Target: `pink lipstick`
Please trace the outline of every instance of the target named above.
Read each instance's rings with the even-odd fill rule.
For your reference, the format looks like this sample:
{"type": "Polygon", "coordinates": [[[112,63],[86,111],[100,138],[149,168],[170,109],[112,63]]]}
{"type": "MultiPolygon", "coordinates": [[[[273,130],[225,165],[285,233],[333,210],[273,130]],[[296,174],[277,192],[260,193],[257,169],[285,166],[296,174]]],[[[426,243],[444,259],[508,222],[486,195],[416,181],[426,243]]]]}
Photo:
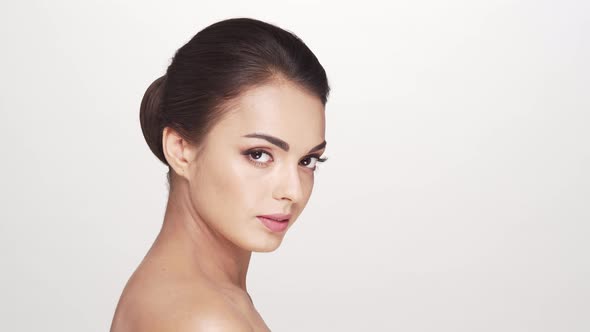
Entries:
{"type": "Polygon", "coordinates": [[[270,215],[261,215],[256,217],[269,229],[274,232],[281,232],[287,229],[291,216],[292,215],[286,214],[274,214],[270,215]]]}

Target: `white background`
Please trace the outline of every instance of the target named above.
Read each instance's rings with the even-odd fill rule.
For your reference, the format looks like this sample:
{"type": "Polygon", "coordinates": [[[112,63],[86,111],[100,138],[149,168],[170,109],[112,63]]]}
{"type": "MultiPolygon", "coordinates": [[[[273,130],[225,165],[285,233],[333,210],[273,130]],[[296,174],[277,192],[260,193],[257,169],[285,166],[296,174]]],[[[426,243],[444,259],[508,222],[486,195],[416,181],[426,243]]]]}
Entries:
{"type": "Polygon", "coordinates": [[[0,212],[0,331],[108,331],[121,289],[159,232],[166,202],[165,167],[153,156],[143,138],[139,123],[139,104],[147,86],[164,72],[175,51],[205,26],[223,19],[244,16],[264,20],[296,33],[309,45],[326,69],[333,90],[327,105],[328,162],[320,167],[311,201],[277,252],[253,255],[247,284],[259,312],[274,331],[590,331],[590,92],[590,4],[585,1],[482,1],[331,2],[300,1],[246,1],[7,1],[0,6],[1,207],[0,212]]]}

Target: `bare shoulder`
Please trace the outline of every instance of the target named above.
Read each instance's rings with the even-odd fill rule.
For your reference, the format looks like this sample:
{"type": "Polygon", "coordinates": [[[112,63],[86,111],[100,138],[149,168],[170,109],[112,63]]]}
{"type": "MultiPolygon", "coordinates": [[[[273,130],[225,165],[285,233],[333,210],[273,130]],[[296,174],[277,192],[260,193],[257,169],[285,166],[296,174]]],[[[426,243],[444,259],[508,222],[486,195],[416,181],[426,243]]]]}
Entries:
{"type": "Polygon", "coordinates": [[[182,332],[217,331],[221,332],[228,331],[253,331],[247,318],[240,311],[217,292],[206,285],[190,282],[170,282],[160,280],[156,283],[136,281],[126,287],[116,311],[110,332],[153,331],[178,331],[182,332]]]}
{"type": "Polygon", "coordinates": [[[222,307],[216,307],[210,305],[206,307],[200,306],[192,311],[192,314],[188,315],[186,318],[176,322],[161,331],[197,332],[203,331],[220,332],[228,332],[232,331],[241,332],[252,332],[254,331],[247,320],[239,315],[238,313],[232,312],[232,308],[222,307]]]}
{"type": "Polygon", "coordinates": [[[211,289],[201,289],[195,290],[188,291],[189,296],[177,302],[180,305],[165,312],[165,317],[168,317],[166,324],[158,331],[200,332],[198,331],[224,332],[228,331],[245,332],[249,332],[253,331],[247,318],[233,305],[217,292],[211,289]]]}

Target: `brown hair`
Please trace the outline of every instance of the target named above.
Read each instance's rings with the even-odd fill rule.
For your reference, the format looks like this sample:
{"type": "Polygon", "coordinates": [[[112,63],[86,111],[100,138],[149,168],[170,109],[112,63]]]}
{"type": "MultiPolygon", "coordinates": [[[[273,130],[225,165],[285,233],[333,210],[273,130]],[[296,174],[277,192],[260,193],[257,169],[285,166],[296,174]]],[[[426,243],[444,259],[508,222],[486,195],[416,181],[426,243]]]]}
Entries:
{"type": "MultiPolygon", "coordinates": [[[[143,134],[150,149],[163,163],[169,166],[165,158],[162,145],[162,136],[164,127],[170,127],[190,143],[199,144],[215,123],[224,113],[226,104],[246,89],[266,83],[279,76],[283,77],[299,85],[319,97],[325,106],[330,89],[325,71],[316,57],[303,41],[294,34],[271,24],[250,18],[233,18],[214,23],[199,32],[176,52],[164,76],[157,79],[149,86],[142,100],[140,110],[140,121],[143,134]]],[[[167,181],[170,185],[170,167],[167,181]]]]}

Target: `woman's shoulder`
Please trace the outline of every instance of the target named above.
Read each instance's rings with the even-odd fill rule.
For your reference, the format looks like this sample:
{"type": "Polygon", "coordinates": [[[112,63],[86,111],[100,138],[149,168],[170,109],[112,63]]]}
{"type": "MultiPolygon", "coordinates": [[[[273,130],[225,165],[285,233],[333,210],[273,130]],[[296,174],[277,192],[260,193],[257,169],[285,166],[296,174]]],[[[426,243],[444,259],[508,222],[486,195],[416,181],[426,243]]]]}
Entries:
{"type": "Polygon", "coordinates": [[[229,304],[216,298],[201,299],[192,299],[179,305],[172,304],[169,308],[161,310],[158,322],[158,327],[153,331],[171,331],[186,332],[211,331],[228,332],[232,331],[245,332],[253,332],[248,320],[239,312],[229,304]]]}
{"type": "Polygon", "coordinates": [[[195,332],[199,331],[224,332],[236,331],[241,332],[254,332],[246,318],[229,306],[225,304],[207,303],[193,304],[186,315],[180,319],[172,321],[156,331],[164,331],[195,332]]]}
{"type": "Polygon", "coordinates": [[[139,275],[134,275],[126,286],[117,308],[110,332],[145,331],[188,331],[192,332],[203,331],[252,331],[248,321],[241,313],[214,288],[209,286],[205,281],[201,282],[178,280],[169,280],[157,278],[143,278],[139,275]]]}

